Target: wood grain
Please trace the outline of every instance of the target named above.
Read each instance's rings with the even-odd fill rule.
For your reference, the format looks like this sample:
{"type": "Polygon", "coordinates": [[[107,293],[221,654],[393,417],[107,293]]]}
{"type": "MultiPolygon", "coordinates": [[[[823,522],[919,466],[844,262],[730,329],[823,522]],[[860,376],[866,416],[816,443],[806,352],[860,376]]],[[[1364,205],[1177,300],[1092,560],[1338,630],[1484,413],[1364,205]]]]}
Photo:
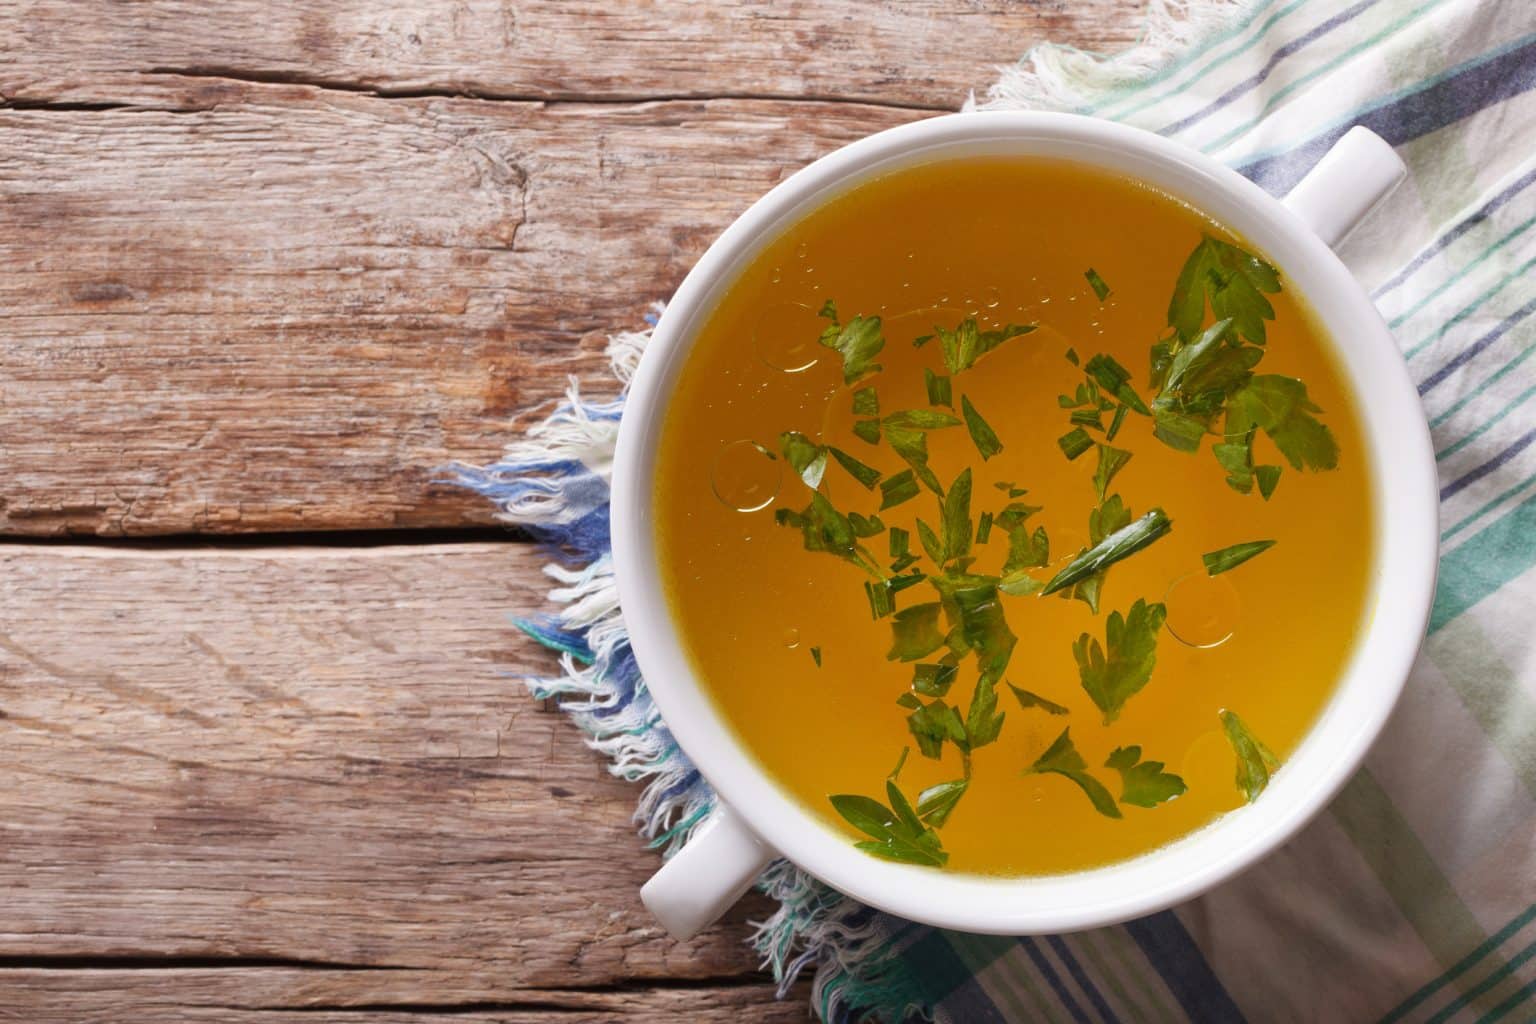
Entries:
{"type": "Polygon", "coordinates": [[[12,56],[0,70],[0,93],[19,101],[115,101],[122,97],[102,88],[127,84],[144,72],[169,69],[215,76],[303,82],[392,94],[432,92],[523,99],[616,100],[737,97],[800,99],[821,97],[951,110],[971,91],[991,84],[994,65],[1011,63],[1042,37],[1111,46],[1132,42],[1141,26],[1121,2],[1021,3],[1010,0],[876,0],[833,0],[593,3],[444,0],[307,2],[276,5],[255,0],[200,4],[176,0],[92,5],[89,19],[72,0],[49,0],[11,7],[0,19],[12,56]]]}
{"type": "Polygon", "coordinates": [[[485,504],[432,482],[450,459],[488,460],[513,433],[513,417],[561,394],[571,373],[611,389],[600,353],[609,329],[638,325],[648,303],[665,296],[727,220],[796,167],[848,140],[910,118],[910,112],[858,105],[689,101],[638,105],[554,105],[453,100],[387,100],[302,87],[187,80],[161,83],[166,110],[0,112],[0,377],[0,530],[21,534],[219,532],[458,525],[489,521],[485,504]]]}
{"type": "Polygon", "coordinates": [[[607,331],[638,325],[646,304],[668,295],[711,239],[751,201],[803,164],[855,138],[930,113],[901,103],[956,104],[988,59],[1021,52],[1043,27],[1068,40],[1100,46],[1131,31],[1110,2],[1075,5],[1071,18],[1049,6],[970,5],[943,15],[935,2],[843,9],[834,5],[440,5],[300,4],[281,10],[245,3],[97,5],[42,3],[8,7],[0,25],[25,41],[0,61],[0,91],[14,110],[0,110],[0,376],[0,533],[130,535],[460,526],[486,523],[484,504],[433,482],[449,459],[490,459],[514,429],[512,420],[560,394],[569,373],[607,387],[599,353],[607,331]],[[556,103],[381,97],[367,90],[477,91],[516,96],[762,95],[854,97],[894,106],[798,98],[556,103]],[[422,40],[420,62],[401,59],[413,33],[422,40]]]}
{"type": "MultiPolygon", "coordinates": [[[[459,978],[435,972],[262,969],[68,970],[0,969],[0,991],[26,1024],[78,1024],[89,1021],[165,1024],[236,1021],[245,1024],[422,1024],[448,1019],[460,1024],[581,1024],[586,1022],[736,1024],[784,1024],[809,1020],[804,985],[779,1002],[771,999],[764,984],[738,985],[703,984],[622,987],[610,990],[554,989],[525,990],[512,997],[471,977],[459,978]]],[[[0,1007],[0,1019],[11,1019],[12,1010],[0,1007]]]]}
{"type": "Polygon", "coordinates": [[[46,982],[38,968],[148,964],[202,968],[167,988],[181,1000],[240,989],[246,1006],[335,1001],[382,1006],[557,1000],[531,991],[567,992],[577,1010],[623,1011],[626,987],[683,986],[653,1006],[681,1006],[690,986],[750,985],[755,1003],[771,998],[745,942],[744,917],[767,910],[761,900],[737,910],[732,921],[684,944],[667,939],[637,901],[637,887],[659,862],[633,833],[634,787],[608,776],[567,721],[530,700],[515,676],[554,670],[553,660],[508,628],[506,617],[542,604],[537,558],[527,545],[477,543],[456,546],[170,552],[46,546],[0,548],[0,889],[0,993],[46,982]]]}

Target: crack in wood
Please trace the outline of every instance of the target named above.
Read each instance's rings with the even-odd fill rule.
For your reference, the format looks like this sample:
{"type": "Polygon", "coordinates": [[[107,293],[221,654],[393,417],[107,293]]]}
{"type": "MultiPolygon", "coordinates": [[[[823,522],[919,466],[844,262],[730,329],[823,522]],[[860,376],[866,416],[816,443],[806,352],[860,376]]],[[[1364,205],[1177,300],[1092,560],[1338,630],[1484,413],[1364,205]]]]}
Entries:
{"type": "Polygon", "coordinates": [[[298,85],[322,90],[366,95],[384,99],[420,99],[443,98],[491,102],[554,105],[638,105],[652,103],[731,101],[819,104],[831,104],[931,112],[953,112],[956,108],[950,104],[846,97],[828,93],[805,93],[736,91],[684,92],[661,94],[645,93],[517,92],[464,88],[430,87],[393,87],[288,71],[263,71],[218,65],[153,66],[140,74],[223,80],[258,85],[298,85]]]}
{"type": "Polygon", "coordinates": [[[257,532],[242,534],[221,534],[175,533],[149,537],[127,537],[118,535],[74,534],[47,536],[0,535],[0,548],[50,547],[111,549],[121,551],[170,551],[203,552],[211,549],[310,548],[358,549],[403,546],[446,546],[492,542],[533,543],[535,539],[522,529],[511,525],[382,529],[344,529],[331,531],[257,532]]]}
{"type": "Polygon", "coordinates": [[[251,969],[270,969],[312,971],[396,971],[417,969],[408,965],[380,965],[286,957],[233,955],[179,956],[93,954],[89,955],[54,954],[0,954],[0,971],[31,970],[60,971],[100,971],[109,970],[142,971],[251,969]]]}
{"type": "Polygon", "coordinates": [[[564,1016],[583,1016],[591,1020],[592,1008],[533,1000],[481,1001],[450,1004],[392,1002],[359,1004],[309,1003],[302,1005],[277,1004],[246,1006],[223,1004],[216,1009],[251,1013],[262,1012],[280,1012],[288,1014],[323,1013],[336,1015],[357,1014],[408,1013],[425,1016],[449,1016],[484,1013],[540,1013],[564,1016]]]}
{"type": "MultiPolygon", "coordinates": [[[[167,112],[167,107],[147,105],[119,102],[88,102],[0,98],[0,110],[67,112],[87,112],[148,111],[167,112]]],[[[192,112],[188,109],[180,112],[192,112]]],[[[174,109],[170,112],[179,112],[174,109]]]]}
{"type": "Polygon", "coordinates": [[[658,992],[680,992],[759,988],[765,984],[764,974],[756,971],[733,974],[684,978],[637,978],[615,983],[584,985],[577,983],[554,986],[531,985],[524,988],[533,998],[487,1000],[482,999],[427,1001],[423,1000],[307,1003],[301,1006],[278,1004],[228,1008],[258,1011],[358,1013],[413,1013],[422,1015],[515,1012],[590,1013],[592,1007],[576,1005],[582,997],[610,995],[641,995],[658,992]],[[563,1000],[536,998],[541,995],[567,997],[563,1000]]]}

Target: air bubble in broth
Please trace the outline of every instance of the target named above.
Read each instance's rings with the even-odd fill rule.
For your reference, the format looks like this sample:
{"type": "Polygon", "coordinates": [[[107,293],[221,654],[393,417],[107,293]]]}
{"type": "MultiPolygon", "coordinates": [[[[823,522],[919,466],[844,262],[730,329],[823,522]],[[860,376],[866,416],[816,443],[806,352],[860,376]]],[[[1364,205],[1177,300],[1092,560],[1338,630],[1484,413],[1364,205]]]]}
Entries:
{"type": "Polygon", "coordinates": [[[1209,576],[1205,571],[1196,571],[1182,576],[1169,586],[1165,599],[1167,614],[1166,626],[1179,641],[1191,647],[1204,649],[1216,647],[1232,639],[1237,629],[1241,612],[1241,602],[1236,584],[1226,575],[1209,576]]]}
{"type": "Polygon", "coordinates": [[[711,488],[717,499],[727,507],[739,512],[761,511],[773,502],[778,493],[782,478],[781,463],[763,446],[750,440],[737,440],[724,445],[715,457],[711,471],[711,488]]]}
{"type": "Polygon", "coordinates": [[[753,333],[753,343],[761,360],[774,369],[787,373],[801,373],[816,365],[825,350],[816,341],[825,324],[808,305],[797,303],[777,303],[766,308],[759,314],[753,333]]]}

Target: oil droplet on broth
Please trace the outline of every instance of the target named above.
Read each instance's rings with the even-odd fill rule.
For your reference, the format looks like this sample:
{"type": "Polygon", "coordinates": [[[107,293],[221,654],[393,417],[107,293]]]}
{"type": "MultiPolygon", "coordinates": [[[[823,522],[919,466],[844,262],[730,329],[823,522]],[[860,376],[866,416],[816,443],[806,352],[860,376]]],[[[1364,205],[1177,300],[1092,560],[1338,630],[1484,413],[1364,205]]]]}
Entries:
{"type": "Polygon", "coordinates": [[[717,454],[711,469],[711,486],[716,497],[729,508],[743,512],[753,512],[765,508],[773,502],[780,488],[782,470],[780,462],[772,457],[767,449],[755,442],[746,439],[727,443],[717,454]]]}
{"type": "Polygon", "coordinates": [[[987,308],[991,309],[999,307],[1001,299],[1000,290],[995,286],[989,286],[983,292],[982,298],[987,308]]]}
{"type": "Polygon", "coordinates": [[[798,303],[780,303],[768,307],[762,313],[754,329],[754,345],[760,359],[773,369],[788,373],[799,373],[816,365],[821,353],[817,340],[825,324],[811,307],[798,303]]]}
{"type": "Polygon", "coordinates": [[[1234,753],[1222,729],[1216,728],[1200,734],[1190,745],[1179,763],[1176,773],[1181,775],[1187,780],[1229,777],[1234,769],[1234,753]]]}
{"type": "Polygon", "coordinates": [[[1241,603],[1236,588],[1225,575],[1210,576],[1204,572],[1193,572],[1177,579],[1170,585],[1165,598],[1167,610],[1166,626],[1176,639],[1190,647],[1206,649],[1222,645],[1234,635],[1240,615],[1241,603]]]}
{"type": "Polygon", "coordinates": [[[783,634],[783,641],[785,646],[790,649],[794,649],[798,647],[800,643],[800,634],[798,628],[790,627],[785,630],[783,634]]]}

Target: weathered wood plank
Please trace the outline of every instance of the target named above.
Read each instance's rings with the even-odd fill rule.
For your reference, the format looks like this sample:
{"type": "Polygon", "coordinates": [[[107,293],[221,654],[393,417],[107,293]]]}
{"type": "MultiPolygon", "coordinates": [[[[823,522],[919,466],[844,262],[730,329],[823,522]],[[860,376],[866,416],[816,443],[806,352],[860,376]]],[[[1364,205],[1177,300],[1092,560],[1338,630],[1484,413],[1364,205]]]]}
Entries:
{"type": "Polygon", "coordinates": [[[450,458],[488,459],[509,436],[513,416],[560,394],[571,372],[608,385],[599,352],[608,329],[638,324],[646,303],[665,296],[715,234],[755,197],[808,160],[860,135],[909,119],[911,112],[847,104],[684,102],[625,106],[384,99],[298,87],[158,78],[154,100],[173,110],[0,112],[0,479],[0,532],[132,534],[453,525],[489,521],[483,504],[431,482],[450,458]]]}
{"type": "Polygon", "coordinates": [[[553,660],[509,629],[506,616],[538,607],[542,581],[527,545],[480,543],[419,548],[157,551],[14,546],[0,550],[0,892],[0,966],[49,966],[52,958],[187,958],[213,961],[301,961],[325,970],[267,975],[283,1007],[308,996],[403,1005],[434,1001],[517,1002],[527,992],[645,984],[660,979],[736,980],[756,970],[742,921],[767,909],[761,900],[737,911],[731,922],[685,944],[666,939],[637,901],[637,887],[659,863],[632,831],[634,788],[609,776],[569,723],[529,699],[515,675],[553,670],[553,660]]]}
{"type": "Polygon", "coordinates": [[[958,104],[965,81],[1050,28],[1056,37],[1097,44],[1131,31],[1112,3],[1086,4],[1075,14],[987,5],[942,15],[931,2],[835,12],[828,5],[454,5],[381,8],[373,4],[259,6],[245,2],[188,8],[178,3],[97,6],[83,19],[76,4],[42,3],[7,10],[16,44],[0,64],[0,91],[14,104],[100,104],[124,109],[0,110],[0,412],[0,533],[101,535],[437,526],[486,523],[484,504],[432,482],[446,460],[493,456],[517,414],[559,393],[570,371],[603,382],[598,354],[605,331],[636,324],[646,303],[667,296],[710,240],[753,199],[797,167],[847,141],[927,112],[843,102],[717,100],[627,105],[388,99],[338,90],[345,82],[390,89],[479,89],[511,95],[816,94],[958,104]],[[327,89],[206,77],[224,73],[331,81],[327,89]]]}
{"type": "Polygon", "coordinates": [[[503,97],[565,99],[747,96],[793,98],[819,96],[952,109],[968,90],[989,85],[992,65],[1010,63],[1043,36],[1104,46],[1128,42],[1138,33],[1140,0],[1042,4],[981,0],[958,4],[937,0],[798,0],[793,3],[667,0],[645,3],[514,3],[507,0],[308,1],[277,5],[250,0],[190,5],[176,0],[92,5],[89,19],[69,0],[48,0],[12,7],[0,20],[11,53],[0,73],[0,93],[24,101],[99,100],[98,86],[155,69],[304,81],[395,92],[444,91],[503,97]]]}
{"type": "Polygon", "coordinates": [[[532,989],[512,995],[475,977],[423,971],[333,971],[259,968],[252,969],[84,970],[0,969],[0,990],[8,1004],[4,1012],[33,1024],[78,1024],[83,1021],[133,1021],[142,1024],[237,1020],[243,1024],[354,1024],[361,1019],[374,1024],[420,1024],[447,1019],[476,1024],[534,1024],[596,1022],[671,1024],[684,1021],[706,1024],[784,1024],[808,1020],[805,985],[778,1002],[766,984],[692,984],[675,987],[635,986],[610,990],[532,989]]]}

